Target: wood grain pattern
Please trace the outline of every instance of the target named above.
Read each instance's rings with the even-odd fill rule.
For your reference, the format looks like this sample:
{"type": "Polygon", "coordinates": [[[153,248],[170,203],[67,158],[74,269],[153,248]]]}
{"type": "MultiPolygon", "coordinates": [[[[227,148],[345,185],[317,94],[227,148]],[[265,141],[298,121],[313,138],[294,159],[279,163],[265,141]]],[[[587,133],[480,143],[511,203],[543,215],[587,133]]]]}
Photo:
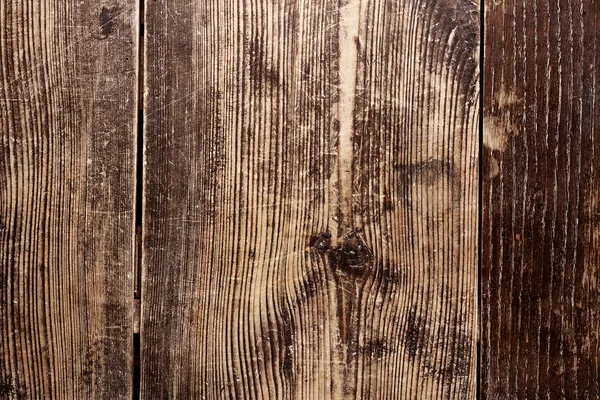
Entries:
{"type": "Polygon", "coordinates": [[[482,353],[481,389],[487,399],[517,398],[524,399],[599,399],[600,358],[598,336],[600,329],[599,284],[600,246],[600,140],[597,133],[600,120],[598,83],[599,79],[600,7],[598,1],[586,0],[563,1],[545,0],[522,1],[507,0],[486,3],[485,77],[483,198],[482,353]]]}
{"type": "Polygon", "coordinates": [[[146,398],[475,398],[476,379],[477,210],[479,5],[467,0],[232,1],[216,0],[201,2],[156,0],[146,3],[145,162],[142,311],[142,396],[146,398]]]}
{"type": "Polygon", "coordinates": [[[137,4],[131,0],[119,0],[94,2],[2,0],[0,8],[0,399],[49,398],[56,399],[131,398],[133,226],[135,189],[135,124],[137,60],[137,4]]]}
{"type": "Polygon", "coordinates": [[[474,398],[477,379],[476,361],[477,323],[477,259],[479,72],[479,6],[470,0],[424,1],[381,1],[364,2],[359,42],[360,46],[355,109],[353,230],[361,234],[373,255],[371,269],[356,281],[352,302],[358,319],[355,336],[364,355],[358,359],[359,388],[356,398],[391,399],[474,398]]]}

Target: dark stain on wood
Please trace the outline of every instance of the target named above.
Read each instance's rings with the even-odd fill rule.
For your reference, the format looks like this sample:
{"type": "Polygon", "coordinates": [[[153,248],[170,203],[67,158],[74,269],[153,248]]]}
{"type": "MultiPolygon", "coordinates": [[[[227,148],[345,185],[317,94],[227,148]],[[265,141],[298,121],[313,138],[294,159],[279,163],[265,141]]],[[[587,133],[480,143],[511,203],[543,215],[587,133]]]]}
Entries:
{"type": "Polygon", "coordinates": [[[368,340],[364,345],[360,347],[360,351],[367,356],[379,359],[392,353],[396,350],[389,346],[385,339],[379,338],[368,340]]]}
{"type": "Polygon", "coordinates": [[[297,291],[297,301],[300,303],[305,302],[316,296],[323,288],[323,280],[320,270],[312,269],[303,277],[299,284],[297,291]]]}
{"type": "Polygon", "coordinates": [[[353,231],[343,236],[339,244],[328,251],[330,266],[335,269],[338,269],[349,275],[356,276],[361,276],[370,268],[370,264],[372,260],[372,253],[367,245],[358,232],[353,231]]]}
{"type": "Polygon", "coordinates": [[[435,159],[407,165],[401,164],[397,164],[393,167],[399,172],[401,182],[399,186],[404,187],[416,185],[434,186],[437,182],[444,177],[446,177],[453,181],[455,177],[453,164],[449,162],[446,162],[436,159],[435,159]]]}
{"type": "Polygon", "coordinates": [[[100,12],[99,17],[99,24],[100,38],[104,39],[108,38],[111,34],[115,32],[116,28],[116,19],[117,19],[122,8],[118,6],[108,7],[103,6],[100,12]]]}
{"type": "Polygon", "coordinates": [[[403,342],[404,346],[404,351],[412,358],[417,356],[419,349],[424,348],[423,343],[424,320],[419,317],[416,310],[413,309],[408,312],[405,323],[406,325],[403,342]]]}
{"type": "MultiPolygon", "coordinates": [[[[294,341],[295,325],[287,308],[282,308],[282,324],[278,328],[277,334],[280,345],[279,352],[282,356],[282,359],[280,363],[282,375],[291,383],[295,382],[294,351],[295,345],[294,341]]],[[[281,304],[285,304],[285,302],[282,298],[281,304]]]]}
{"type": "Polygon", "coordinates": [[[257,38],[249,43],[250,71],[252,79],[258,84],[278,86],[279,84],[280,77],[276,67],[269,64],[264,46],[266,46],[264,42],[257,38]]]}
{"type": "Polygon", "coordinates": [[[375,278],[379,283],[378,290],[384,297],[393,295],[402,287],[403,281],[405,277],[399,267],[388,262],[385,264],[380,264],[375,273],[375,278]]]}
{"type": "Polygon", "coordinates": [[[439,365],[434,364],[427,360],[423,362],[424,368],[430,371],[433,376],[448,383],[454,382],[458,378],[464,378],[469,376],[470,372],[471,347],[472,337],[459,332],[455,327],[451,327],[451,336],[453,341],[452,354],[439,365]]]}
{"type": "Polygon", "coordinates": [[[9,376],[0,375],[0,399],[15,400],[24,400],[28,399],[28,396],[26,388],[18,382],[9,376]]]}
{"type": "Polygon", "coordinates": [[[415,308],[408,312],[405,322],[406,326],[405,336],[403,340],[404,350],[419,365],[423,372],[442,382],[449,384],[457,382],[461,392],[466,395],[469,390],[468,383],[471,372],[472,348],[472,337],[461,331],[461,324],[457,324],[448,326],[448,336],[451,343],[449,347],[450,353],[446,357],[438,359],[436,355],[436,348],[439,342],[438,333],[433,332],[427,324],[426,318],[419,316],[415,308]]]}
{"type": "Polygon", "coordinates": [[[460,207],[461,186],[461,182],[456,174],[453,162],[445,162],[438,159],[431,159],[426,161],[409,164],[397,164],[393,166],[398,173],[399,181],[397,185],[400,199],[406,208],[413,209],[414,196],[418,191],[422,191],[422,188],[416,188],[415,186],[423,186],[433,188],[437,190],[450,190],[451,206],[455,206],[460,207]],[[449,185],[444,184],[443,179],[448,179],[449,185]]]}
{"type": "Polygon", "coordinates": [[[393,211],[394,209],[394,203],[390,194],[386,192],[384,195],[383,202],[383,210],[386,211],[393,211]]]}

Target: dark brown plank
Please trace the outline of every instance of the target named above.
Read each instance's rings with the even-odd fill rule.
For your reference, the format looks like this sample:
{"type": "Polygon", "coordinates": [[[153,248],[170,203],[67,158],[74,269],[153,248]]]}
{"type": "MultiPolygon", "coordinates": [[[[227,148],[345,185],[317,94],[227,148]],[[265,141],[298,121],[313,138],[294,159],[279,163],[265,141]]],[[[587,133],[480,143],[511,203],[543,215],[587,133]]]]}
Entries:
{"type": "Polygon", "coordinates": [[[598,291],[600,255],[600,142],[598,135],[600,120],[598,81],[599,82],[600,4],[592,0],[554,1],[522,1],[506,0],[486,3],[486,14],[483,200],[482,353],[482,391],[489,399],[526,398],[599,399],[599,352],[600,312],[598,291]]]}
{"type": "Polygon", "coordinates": [[[478,62],[479,6],[466,0],[425,1],[211,1],[197,2],[157,0],[146,5],[145,185],[142,308],[142,395],[147,398],[471,398],[475,397],[478,62]]]}
{"type": "Polygon", "coordinates": [[[8,0],[0,2],[0,398],[50,398],[54,399],[131,398],[133,228],[135,187],[135,126],[137,50],[137,4],[131,0],[91,2],[69,1],[60,2],[8,0]]]}

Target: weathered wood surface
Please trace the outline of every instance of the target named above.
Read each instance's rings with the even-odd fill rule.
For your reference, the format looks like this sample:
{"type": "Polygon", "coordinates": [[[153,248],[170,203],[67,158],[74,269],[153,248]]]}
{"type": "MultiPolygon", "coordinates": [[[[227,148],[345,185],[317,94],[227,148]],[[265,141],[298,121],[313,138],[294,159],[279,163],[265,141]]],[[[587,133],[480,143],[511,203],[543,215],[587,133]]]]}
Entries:
{"type": "Polygon", "coordinates": [[[600,117],[599,104],[600,4],[592,0],[554,1],[504,1],[486,2],[483,186],[482,364],[481,388],[485,398],[494,399],[595,399],[599,398],[600,358],[598,337],[600,330],[599,284],[600,248],[600,117]]]}
{"type": "Polygon", "coordinates": [[[104,2],[2,0],[0,4],[0,398],[49,398],[56,399],[131,398],[133,225],[135,189],[135,124],[137,51],[137,3],[131,0],[104,2]]]}
{"type": "Polygon", "coordinates": [[[209,1],[198,2],[157,0],[146,3],[145,162],[142,311],[142,396],[146,398],[474,398],[476,385],[477,291],[478,74],[479,6],[468,0],[410,1],[381,0],[209,1]]]}

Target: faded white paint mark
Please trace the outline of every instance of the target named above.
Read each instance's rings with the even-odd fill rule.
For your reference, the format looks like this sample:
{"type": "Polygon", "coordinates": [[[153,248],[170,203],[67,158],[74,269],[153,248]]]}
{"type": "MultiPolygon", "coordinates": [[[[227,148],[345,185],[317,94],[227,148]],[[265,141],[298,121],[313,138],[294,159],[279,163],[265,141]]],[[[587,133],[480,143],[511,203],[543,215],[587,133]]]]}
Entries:
{"type": "MultiPolygon", "coordinates": [[[[497,151],[502,152],[506,150],[510,137],[520,135],[519,127],[513,123],[513,110],[520,102],[513,92],[508,92],[503,88],[494,94],[494,101],[495,105],[490,112],[484,115],[483,128],[483,142],[484,146],[493,151],[497,151]]],[[[495,157],[492,156],[490,168],[490,174],[492,178],[499,174],[499,164],[495,157]]]]}

